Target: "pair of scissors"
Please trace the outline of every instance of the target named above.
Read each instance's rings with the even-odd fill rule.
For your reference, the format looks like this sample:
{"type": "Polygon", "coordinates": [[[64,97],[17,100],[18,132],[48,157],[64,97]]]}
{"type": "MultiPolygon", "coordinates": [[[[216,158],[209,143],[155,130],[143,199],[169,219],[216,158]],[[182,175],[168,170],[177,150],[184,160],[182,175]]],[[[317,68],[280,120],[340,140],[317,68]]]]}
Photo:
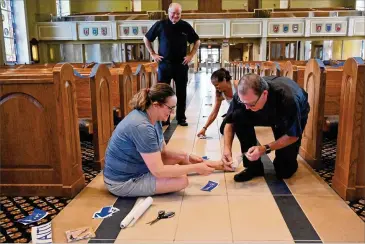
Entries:
{"type": "Polygon", "coordinates": [[[159,211],[158,214],[157,218],[152,221],[151,221],[145,224],[149,224],[151,225],[157,222],[162,219],[165,219],[173,217],[175,214],[175,212],[171,212],[159,211]]]}

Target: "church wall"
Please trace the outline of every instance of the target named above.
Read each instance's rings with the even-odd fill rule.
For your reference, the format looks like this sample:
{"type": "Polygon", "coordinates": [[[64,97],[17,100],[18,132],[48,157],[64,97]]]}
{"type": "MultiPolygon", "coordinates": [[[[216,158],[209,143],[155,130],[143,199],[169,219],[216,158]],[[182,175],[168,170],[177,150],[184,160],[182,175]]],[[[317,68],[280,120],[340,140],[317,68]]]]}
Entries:
{"type": "Polygon", "coordinates": [[[160,0],[144,0],[146,1],[142,1],[142,11],[150,11],[162,9],[161,8],[160,0]]]}
{"type": "Polygon", "coordinates": [[[176,2],[180,4],[181,4],[181,5],[184,11],[185,10],[198,10],[198,0],[174,0],[171,2],[176,2]]]}
{"type": "Polygon", "coordinates": [[[236,9],[243,9],[247,10],[247,6],[248,2],[247,0],[240,1],[238,0],[222,0],[222,8],[223,10],[236,9]]]}
{"type": "Polygon", "coordinates": [[[131,11],[131,1],[129,0],[117,0],[119,1],[113,0],[71,0],[71,13],[84,12],[103,12],[120,11],[118,12],[125,11],[131,11]]]}
{"type": "MultiPolygon", "coordinates": [[[[310,1],[306,0],[291,0],[291,8],[318,8],[337,7],[344,7],[349,5],[353,5],[354,0],[319,0],[315,1],[315,0],[310,1]]],[[[262,0],[264,1],[266,0],[262,0]]]]}

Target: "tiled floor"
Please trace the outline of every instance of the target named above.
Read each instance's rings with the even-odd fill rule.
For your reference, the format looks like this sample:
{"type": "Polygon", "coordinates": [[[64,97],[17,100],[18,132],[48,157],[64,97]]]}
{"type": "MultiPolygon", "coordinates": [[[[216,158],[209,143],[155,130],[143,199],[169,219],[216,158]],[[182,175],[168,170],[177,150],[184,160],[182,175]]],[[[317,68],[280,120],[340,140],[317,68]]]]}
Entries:
{"type": "MultiPolygon", "coordinates": [[[[310,168],[299,158],[300,165],[298,171],[291,179],[281,182],[270,180],[268,176],[258,178],[246,183],[237,183],[233,181],[234,172],[216,172],[209,176],[203,176],[193,175],[189,176],[190,185],[183,191],[176,193],[153,197],[154,203],[134,226],[121,230],[118,225],[124,216],[116,215],[104,220],[98,220],[92,219],[92,214],[103,206],[110,205],[122,200],[110,195],[104,187],[101,174],[94,179],[63,211],[52,220],[53,242],[66,242],[65,231],[71,229],[86,226],[91,226],[96,230],[97,236],[93,242],[97,242],[99,237],[104,242],[127,243],[221,243],[258,242],[293,243],[298,241],[335,242],[365,242],[365,224],[336,193],[310,168]],[[162,220],[152,226],[145,223],[155,218],[159,210],[173,211],[177,214],[171,219],[162,220]],[[209,180],[219,181],[219,186],[210,193],[204,192],[199,189],[209,180]],[[113,238],[98,235],[100,228],[112,233],[113,238]],[[286,189],[284,194],[279,194],[272,189],[279,186],[286,189]],[[318,239],[307,239],[314,237],[318,239]]],[[[187,109],[188,127],[177,126],[168,144],[168,148],[193,152],[201,156],[206,155],[213,159],[220,159],[223,142],[218,130],[222,120],[220,116],[209,128],[207,134],[210,138],[205,140],[196,138],[196,133],[203,125],[212,108],[214,91],[209,81],[209,76],[203,73],[200,77],[200,85],[193,80],[188,87],[192,99],[187,109]]],[[[271,131],[266,128],[256,128],[259,142],[264,143],[273,139],[271,131]]],[[[235,138],[233,149],[234,156],[239,154],[240,148],[235,138]]],[[[220,115],[224,114],[228,107],[225,103],[220,110],[220,115]]],[[[275,153],[271,153],[268,158],[273,159],[275,153]]],[[[121,213],[126,210],[121,203],[121,213]]],[[[243,170],[241,165],[237,171],[243,170]]]]}

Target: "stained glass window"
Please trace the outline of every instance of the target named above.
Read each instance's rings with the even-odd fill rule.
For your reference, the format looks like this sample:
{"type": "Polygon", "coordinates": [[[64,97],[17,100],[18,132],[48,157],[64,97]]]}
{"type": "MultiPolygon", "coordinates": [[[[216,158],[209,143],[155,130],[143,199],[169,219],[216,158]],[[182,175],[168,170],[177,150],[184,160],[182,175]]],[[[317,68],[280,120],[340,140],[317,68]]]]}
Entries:
{"type": "Polygon", "coordinates": [[[3,23],[3,32],[5,45],[6,61],[10,63],[13,63],[17,61],[16,54],[16,39],[14,34],[14,30],[15,24],[14,17],[13,0],[0,0],[1,4],[1,11],[3,23]]]}

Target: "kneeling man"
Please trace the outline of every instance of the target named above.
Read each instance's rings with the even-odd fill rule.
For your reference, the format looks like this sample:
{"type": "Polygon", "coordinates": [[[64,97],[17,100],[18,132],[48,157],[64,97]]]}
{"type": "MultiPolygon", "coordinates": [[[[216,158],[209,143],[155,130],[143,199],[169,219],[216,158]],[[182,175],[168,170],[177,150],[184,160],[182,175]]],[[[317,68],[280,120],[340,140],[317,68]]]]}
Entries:
{"type": "Polygon", "coordinates": [[[277,177],[280,179],[290,178],[296,171],[298,167],[297,156],[299,151],[302,135],[307,122],[308,115],[310,108],[308,102],[308,95],[297,83],[290,79],[285,77],[261,77],[255,74],[243,75],[239,82],[237,92],[234,96],[227,113],[226,124],[224,128],[224,150],[222,161],[227,164],[232,161],[232,145],[234,134],[236,134],[240,142],[243,159],[243,163],[246,169],[235,175],[234,179],[238,182],[242,182],[250,180],[255,177],[264,175],[264,169],[260,157],[265,154],[275,150],[275,158],[273,162],[277,177]],[[266,145],[257,146],[257,141],[254,126],[268,126],[272,128],[275,139],[276,140],[266,145]]]}

